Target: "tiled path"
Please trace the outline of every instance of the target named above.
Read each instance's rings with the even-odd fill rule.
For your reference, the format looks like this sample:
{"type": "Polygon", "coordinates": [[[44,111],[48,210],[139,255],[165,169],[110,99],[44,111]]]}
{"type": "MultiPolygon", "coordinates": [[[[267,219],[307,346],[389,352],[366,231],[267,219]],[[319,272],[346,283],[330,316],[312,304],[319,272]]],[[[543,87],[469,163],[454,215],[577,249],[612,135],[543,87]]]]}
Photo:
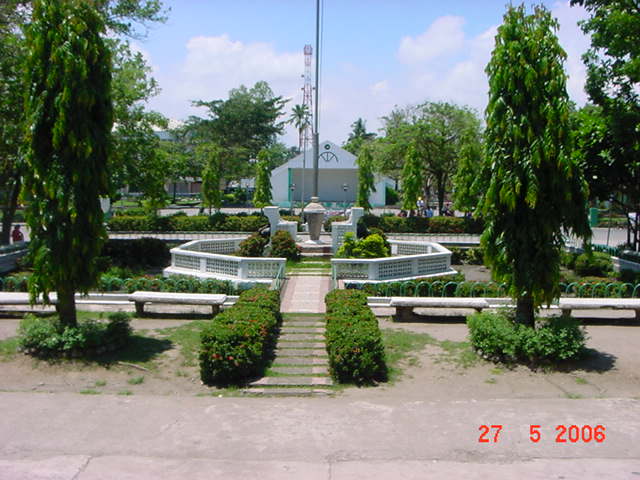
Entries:
{"type": "Polygon", "coordinates": [[[285,285],[281,306],[282,313],[325,313],[324,297],[330,289],[331,279],[329,276],[290,276],[285,285]]]}

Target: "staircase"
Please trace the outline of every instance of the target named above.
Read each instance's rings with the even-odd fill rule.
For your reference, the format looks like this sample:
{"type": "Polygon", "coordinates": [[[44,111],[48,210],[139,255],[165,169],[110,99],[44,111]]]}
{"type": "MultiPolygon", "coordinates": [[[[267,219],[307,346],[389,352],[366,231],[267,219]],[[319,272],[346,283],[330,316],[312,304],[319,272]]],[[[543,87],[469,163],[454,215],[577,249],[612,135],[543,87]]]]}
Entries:
{"type": "Polygon", "coordinates": [[[300,314],[285,314],[277,346],[275,358],[265,377],[250,384],[244,393],[253,395],[296,396],[318,396],[331,394],[333,382],[329,375],[327,356],[325,346],[325,324],[323,314],[300,314]]]}

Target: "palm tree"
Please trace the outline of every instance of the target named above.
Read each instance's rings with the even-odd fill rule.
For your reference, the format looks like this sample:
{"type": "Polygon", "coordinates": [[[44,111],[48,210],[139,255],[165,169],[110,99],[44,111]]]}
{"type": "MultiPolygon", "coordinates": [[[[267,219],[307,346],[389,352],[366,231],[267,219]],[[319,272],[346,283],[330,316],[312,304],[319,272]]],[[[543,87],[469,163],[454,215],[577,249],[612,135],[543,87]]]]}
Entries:
{"type": "Polygon", "coordinates": [[[292,110],[292,113],[288,121],[293,124],[297,128],[299,135],[299,150],[302,151],[303,146],[304,132],[306,128],[310,125],[311,121],[311,114],[309,110],[308,105],[304,104],[295,104],[292,110]]]}

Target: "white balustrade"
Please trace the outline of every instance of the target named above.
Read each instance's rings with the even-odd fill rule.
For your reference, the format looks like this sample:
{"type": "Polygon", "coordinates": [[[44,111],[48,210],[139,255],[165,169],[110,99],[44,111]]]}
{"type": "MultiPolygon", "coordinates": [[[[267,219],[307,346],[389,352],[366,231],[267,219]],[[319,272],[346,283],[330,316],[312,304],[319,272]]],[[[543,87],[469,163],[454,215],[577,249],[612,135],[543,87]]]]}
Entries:
{"type": "Polygon", "coordinates": [[[236,281],[268,282],[277,277],[279,271],[287,263],[285,258],[270,258],[242,257],[225,254],[232,253],[238,249],[239,243],[245,238],[223,238],[221,239],[196,240],[171,249],[172,265],[164,269],[163,276],[178,275],[190,275],[202,278],[215,278],[236,281]]]}
{"type": "Polygon", "coordinates": [[[419,278],[457,273],[451,267],[451,252],[437,243],[390,241],[393,257],[366,259],[331,259],[333,277],[338,280],[348,280],[374,282],[379,282],[393,280],[419,278]]]}

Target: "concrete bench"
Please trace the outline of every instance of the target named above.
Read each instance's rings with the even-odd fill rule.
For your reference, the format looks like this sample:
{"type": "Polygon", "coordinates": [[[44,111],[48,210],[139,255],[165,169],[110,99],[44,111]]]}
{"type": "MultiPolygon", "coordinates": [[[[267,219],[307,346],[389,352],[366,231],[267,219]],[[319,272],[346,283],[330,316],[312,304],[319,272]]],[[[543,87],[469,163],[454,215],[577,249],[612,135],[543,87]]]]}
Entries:
{"type": "Polygon", "coordinates": [[[634,310],[636,320],[640,322],[640,298],[561,298],[558,303],[558,307],[563,313],[570,314],[572,310],[592,310],[601,309],[624,310],[634,310]]]}
{"type": "Polygon", "coordinates": [[[418,318],[413,311],[414,308],[467,308],[474,309],[479,312],[490,306],[486,298],[466,297],[391,297],[390,302],[390,306],[396,308],[396,313],[395,318],[399,321],[411,321],[418,318]]]}
{"type": "Polygon", "coordinates": [[[212,312],[214,315],[218,313],[222,304],[226,301],[228,295],[222,294],[208,294],[186,293],[159,292],[141,291],[137,291],[129,295],[128,300],[135,303],[136,314],[140,315],[144,315],[144,303],[151,303],[176,304],[201,305],[212,305],[212,312]]]}
{"type": "MultiPolygon", "coordinates": [[[[390,297],[389,306],[396,308],[396,318],[400,321],[410,321],[418,318],[413,312],[413,308],[471,308],[479,312],[486,308],[514,307],[513,300],[509,298],[451,297],[390,297]]],[[[552,304],[548,307],[543,305],[543,309],[559,309],[566,314],[570,314],[572,310],[600,310],[604,309],[621,310],[634,310],[636,320],[640,321],[640,298],[629,298],[625,299],[615,298],[561,298],[557,304],[552,304]]]]}

